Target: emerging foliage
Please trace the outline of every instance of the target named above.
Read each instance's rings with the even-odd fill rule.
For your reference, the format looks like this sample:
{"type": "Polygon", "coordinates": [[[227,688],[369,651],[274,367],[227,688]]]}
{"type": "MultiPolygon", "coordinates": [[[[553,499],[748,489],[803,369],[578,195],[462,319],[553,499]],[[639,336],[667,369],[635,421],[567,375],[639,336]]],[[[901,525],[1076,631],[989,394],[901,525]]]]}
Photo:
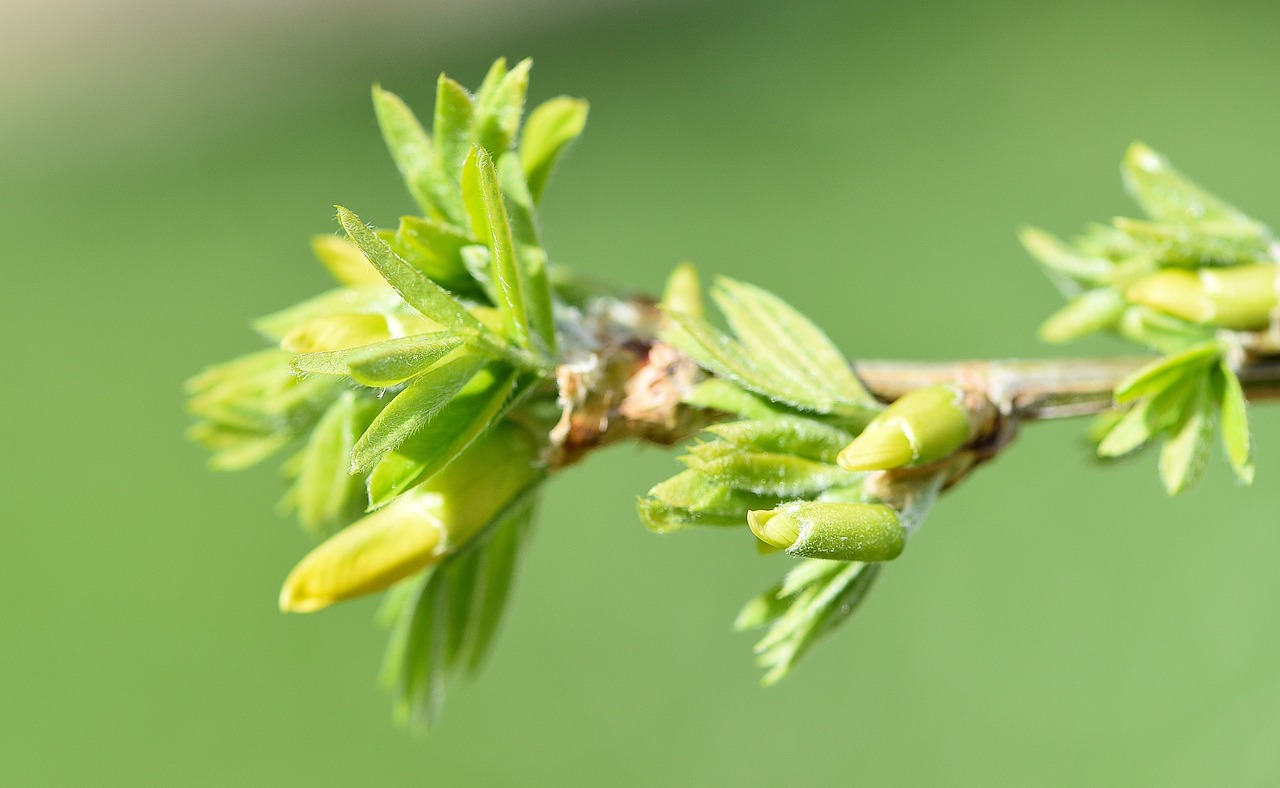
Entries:
{"type": "MultiPolygon", "coordinates": [[[[736,627],[767,630],[755,648],[767,685],[786,676],[817,641],[852,616],[887,563],[902,554],[939,495],[1001,450],[1026,414],[1010,377],[983,379],[967,367],[876,398],[829,336],[801,312],[760,287],[720,276],[709,291],[724,326],[707,316],[697,271],[687,263],[674,268],[659,305],[559,267],[542,244],[537,211],[554,169],[586,124],[587,102],[558,96],[533,109],[522,127],[531,63],[498,60],[474,94],[441,74],[432,118],[424,124],[398,96],[375,86],[372,99],[384,140],[417,211],[377,230],[344,207],[336,210],[344,234],[315,237],[311,249],[339,287],[255,321],[271,347],[211,368],[188,381],[193,437],[210,448],[215,469],[240,469],[289,450],[286,504],[321,541],[290,573],[280,593],[281,610],[305,613],[360,596],[386,592],[381,619],[392,629],[383,677],[401,720],[419,726],[435,722],[448,685],[476,670],[491,647],[533,520],[542,481],[596,447],[624,438],[670,444],[694,438],[679,458],[685,467],[638,499],[640,518],[662,535],[702,526],[737,532],[760,552],[790,561],[781,581],[747,604],[736,627]]],[[[1124,158],[1124,182],[1147,216],[1091,226],[1070,244],[1036,228],[1021,232],[1023,243],[1069,300],[1039,330],[1052,343],[1108,332],[1158,354],[1110,390],[1094,434],[1100,458],[1122,457],[1160,440],[1159,474],[1170,494],[1186,491],[1201,477],[1217,428],[1230,465],[1245,484],[1254,478],[1246,404],[1259,364],[1279,362],[1280,245],[1267,227],[1192,183],[1159,154],[1137,142],[1124,158]]],[[[1067,382],[1063,395],[1070,406],[1082,395],[1067,382]]]]}
{"type": "Polygon", "coordinates": [[[1098,456],[1109,459],[1130,454],[1158,438],[1165,439],[1159,462],[1160,477],[1170,494],[1182,493],[1196,484],[1207,462],[1216,425],[1220,424],[1227,457],[1239,480],[1250,484],[1254,476],[1243,393],[1235,367],[1259,331],[1266,331],[1280,302],[1276,238],[1266,226],[1204,190],[1176,170],[1164,156],[1137,142],[1127,152],[1122,170],[1127,189],[1149,217],[1149,221],[1116,218],[1110,227],[1093,226],[1070,246],[1040,230],[1024,229],[1021,240],[1072,300],[1040,328],[1047,341],[1064,342],[1099,332],[1110,332],[1164,355],[1119,384],[1114,396],[1121,413],[1107,415],[1099,430],[1098,456]]]}
{"type": "Polygon", "coordinates": [[[551,378],[558,346],[555,302],[533,207],[544,192],[554,166],[585,125],[586,102],[560,97],[534,110],[532,130],[520,138],[530,62],[509,69],[499,60],[475,96],[442,74],[433,119],[425,125],[399,97],[377,86],[373,90],[374,107],[387,147],[420,213],[402,217],[393,230],[375,230],[346,208],[336,209],[345,237],[318,236],[311,247],[340,288],[258,320],[255,326],[278,346],[211,369],[190,381],[191,411],[200,418],[191,435],[212,448],[215,468],[241,469],[296,444],[300,448],[286,468],[295,481],[285,501],[307,529],[329,537],[298,565],[285,584],[280,606],[291,611],[316,610],[341,600],[391,588],[409,618],[389,658],[401,716],[421,722],[433,719],[442,676],[453,675],[455,660],[478,666],[490,642],[508,592],[518,547],[532,519],[532,496],[543,477],[540,442],[522,408],[538,412],[554,406],[554,390],[539,385],[551,378]]]}

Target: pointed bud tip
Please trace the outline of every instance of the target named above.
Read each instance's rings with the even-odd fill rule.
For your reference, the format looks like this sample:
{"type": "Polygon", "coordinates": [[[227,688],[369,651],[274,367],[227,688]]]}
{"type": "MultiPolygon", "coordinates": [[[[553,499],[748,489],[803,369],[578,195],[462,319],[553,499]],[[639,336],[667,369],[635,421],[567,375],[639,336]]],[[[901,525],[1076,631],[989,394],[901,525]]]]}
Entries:
{"type": "Polygon", "coordinates": [[[293,576],[287,579],[281,589],[278,602],[280,613],[308,613],[315,612],[329,606],[332,601],[308,596],[302,594],[293,576]]]}
{"type": "Polygon", "coordinates": [[[897,469],[911,464],[915,459],[915,452],[907,436],[899,429],[867,429],[839,453],[837,463],[846,470],[854,472],[862,472],[897,469]]]}
{"type": "Polygon", "coordinates": [[[1144,171],[1153,172],[1161,169],[1163,163],[1161,155],[1141,141],[1135,141],[1128,148],[1125,159],[1129,165],[1144,171]]]}
{"type": "Polygon", "coordinates": [[[760,541],[773,547],[784,550],[790,548],[799,537],[799,526],[791,516],[780,516],[779,510],[752,510],[747,513],[748,524],[751,530],[760,541]]]}

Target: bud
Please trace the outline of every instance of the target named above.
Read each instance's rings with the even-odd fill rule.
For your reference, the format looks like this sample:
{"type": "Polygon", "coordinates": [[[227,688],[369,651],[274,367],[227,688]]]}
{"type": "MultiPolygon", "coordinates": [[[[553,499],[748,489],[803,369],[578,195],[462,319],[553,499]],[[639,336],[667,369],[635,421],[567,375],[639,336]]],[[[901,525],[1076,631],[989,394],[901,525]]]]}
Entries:
{"type": "Polygon", "coordinates": [[[843,449],[838,458],[839,465],[849,471],[886,470],[925,464],[944,458],[962,447],[970,439],[972,422],[963,392],[954,386],[942,384],[911,391],[894,402],[873,420],[862,433],[843,449]]]}
{"type": "Polygon", "coordinates": [[[1249,331],[1266,329],[1278,304],[1277,264],[1252,264],[1222,268],[1201,268],[1194,271],[1166,269],[1139,280],[1125,290],[1125,296],[1129,301],[1194,323],[1207,324],[1231,330],[1249,331]]]}
{"type": "Polygon", "coordinates": [[[280,610],[287,612],[312,612],[344,600],[378,592],[439,561],[472,538],[541,478],[543,472],[534,464],[534,452],[516,427],[501,423],[449,465],[422,484],[335,534],[302,559],[286,579],[280,595],[280,610]]]}
{"type": "Polygon", "coordinates": [[[748,512],[748,523],[753,533],[762,541],[797,557],[835,560],[873,562],[892,560],[903,551],[907,531],[900,524],[897,512],[891,507],[881,504],[829,502],[799,502],[784,505],[771,510],[748,512]]]}
{"type": "Polygon", "coordinates": [[[689,314],[702,317],[704,313],[698,271],[691,263],[685,262],[680,264],[673,269],[666,282],[661,304],[665,310],[689,314]]]}

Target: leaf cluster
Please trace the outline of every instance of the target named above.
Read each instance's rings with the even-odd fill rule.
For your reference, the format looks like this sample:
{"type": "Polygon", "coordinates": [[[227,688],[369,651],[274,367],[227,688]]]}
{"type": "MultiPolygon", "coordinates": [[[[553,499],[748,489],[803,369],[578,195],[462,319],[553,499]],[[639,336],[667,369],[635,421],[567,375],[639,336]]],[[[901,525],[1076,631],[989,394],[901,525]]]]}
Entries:
{"type": "Polygon", "coordinates": [[[1227,360],[1219,343],[1209,342],[1152,362],[1121,383],[1115,394],[1117,404],[1127,409],[1112,416],[1102,433],[1096,452],[1103,458],[1115,458],[1135,452],[1159,437],[1165,438],[1160,455],[1159,468],[1161,479],[1170,494],[1177,494],[1191,488],[1199,479],[1206,465],[1216,425],[1220,422],[1223,447],[1230,463],[1241,482],[1251,483],[1254,475],[1244,396],[1238,376],[1227,360]]]}
{"type": "MultiPolygon", "coordinates": [[[[687,469],[658,484],[637,502],[641,517],[654,532],[667,533],[693,526],[746,526],[749,512],[785,508],[797,502],[867,503],[881,500],[862,487],[866,474],[847,471],[836,462],[840,454],[883,408],[855,377],[843,355],[815,324],[781,299],[757,287],[725,278],[718,279],[710,294],[729,325],[728,333],[706,320],[692,268],[680,267],[672,274],[663,302],[670,321],[661,337],[698,362],[709,375],[685,396],[686,404],[729,417],[706,429],[707,439],[693,442],[681,458],[687,469]]],[[[768,685],[782,678],[821,636],[833,630],[855,610],[881,569],[880,565],[855,561],[811,559],[797,564],[780,583],[747,605],[737,623],[738,629],[769,628],[756,649],[768,685]]],[[[777,550],[763,542],[755,542],[762,553],[777,550]]]]}
{"type": "Polygon", "coordinates": [[[1275,236],[1265,225],[1203,189],[1173,167],[1166,157],[1137,142],[1125,155],[1122,171],[1125,187],[1147,215],[1146,219],[1115,218],[1110,225],[1093,225],[1070,245],[1034,227],[1022,231],[1022,242],[1071,300],[1041,326],[1041,337],[1052,342],[1065,342],[1098,332],[1109,332],[1164,354],[1122,383],[1115,392],[1116,410],[1105,415],[1094,428],[1100,458],[1126,456],[1163,437],[1159,466],[1161,479],[1171,495],[1193,487],[1206,465],[1216,424],[1221,421],[1223,444],[1234,473],[1246,484],[1254,479],[1243,391],[1231,359],[1239,357],[1248,332],[1268,329],[1279,300],[1275,236]]]}
{"type": "Polygon", "coordinates": [[[1178,352],[1213,337],[1215,331],[1233,316],[1182,309],[1194,294],[1189,292],[1170,299],[1168,293],[1149,294],[1151,278],[1169,269],[1184,274],[1213,269],[1275,265],[1275,237],[1267,227],[1198,186],[1172,166],[1167,158],[1141,143],[1134,143],[1125,155],[1122,171],[1125,187],[1147,215],[1147,219],[1116,218],[1109,224],[1093,224],[1069,244],[1040,229],[1026,228],[1019,234],[1024,245],[1070,302],[1041,325],[1041,338],[1054,343],[1066,342],[1105,330],[1163,353],[1178,352]]]}
{"type": "Polygon", "coordinates": [[[454,663],[478,664],[490,640],[533,507],[524,493],[486,524],[448,508],[448,499],[516,494],[442,489],[418,493],[520,407],[555,396],[548,386],[558,360],[557,305],[535,211],[558,160],[584,128],[588,105],[579,99],[556,97],[524,114],[530,61],[509,67],[499,59],[474,94],[441,74],[433,114],[425,125],[397,95],[375,85],[372,100],[386,146],[419,212],[402,217],[393,229],[375,230],[346,208],[336,209],[345,237],[326,235],[313,239],[313,251],[339,287],[256,321],[258,332],[278,346],[210,369],[190,381],[191,409],[200,419],[191,434],[214,451],[215,468],[244,468],[292,445],[297,449],[285,469],[294,481],[284,501],[307,529],[332,536],[298,567],[282,595],[282,604],[301,611],[393,585],[404,612],[393,651],[398,701],[406,718],[430,719],[439,701],[439,675],[453,675],[454,663]],[[386,518],[379,514],[410,492],[416,497],[386,518]],[[343,578],[364,578],[352,589],[329,588],[343,578]],[[304,598],[312,587],[325,587],[325,598],[304,598]]]}

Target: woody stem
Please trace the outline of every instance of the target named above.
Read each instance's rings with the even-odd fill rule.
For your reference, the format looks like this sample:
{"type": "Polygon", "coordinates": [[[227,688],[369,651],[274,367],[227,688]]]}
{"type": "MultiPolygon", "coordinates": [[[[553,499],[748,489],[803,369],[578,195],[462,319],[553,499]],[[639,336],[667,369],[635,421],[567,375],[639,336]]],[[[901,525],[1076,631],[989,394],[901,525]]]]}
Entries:
{"type": "MultiPolygon", "coordinates": [[[[967,390],[982,394],[1003,412],[1020,420],[1052,419],[1097,414],[1112,407],[1112,392],[1125,378],[1152,361],[1155,357],[1118,357],[1114,358],[1042,360],[978,360],[955,362],[861,361],[854,364],[855,371],[870,391],[881,400],[891,401],[914,389],[941,383],[954,383],[967,390]]],[[[1237,370],[1246,394],[1251,401],[1280,399],[1280,356],[1251,359],[1237,370]]]]}

